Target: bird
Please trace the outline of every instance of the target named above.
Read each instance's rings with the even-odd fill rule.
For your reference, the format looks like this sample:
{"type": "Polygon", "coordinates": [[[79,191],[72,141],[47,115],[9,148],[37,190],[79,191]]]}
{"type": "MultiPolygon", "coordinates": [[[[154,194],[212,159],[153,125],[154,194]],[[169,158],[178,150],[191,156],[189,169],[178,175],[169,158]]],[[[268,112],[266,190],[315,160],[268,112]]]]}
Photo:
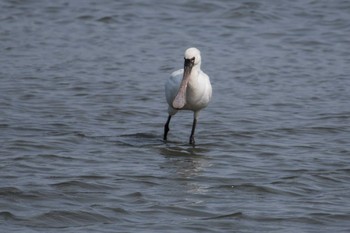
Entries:
{"type": "Polygon", "coordinates": [[[173,72],[165,83],[165,95],[168,106],[168,117],[164,127],[163,141],[167,141],[167,135],[169,131],[169,126],[171,118],[180,110],[188,110],[193,111],[193,119],[192,128],[189,140],[189,145],[195,145],[195,140],[194,136],[199,113],[203,108],[207,107],[212,97],[212,88],[209,76],[201,70],[201,52],[196,48],[193,47],[186,49],[184,56],[184,68],[173,72]]]}

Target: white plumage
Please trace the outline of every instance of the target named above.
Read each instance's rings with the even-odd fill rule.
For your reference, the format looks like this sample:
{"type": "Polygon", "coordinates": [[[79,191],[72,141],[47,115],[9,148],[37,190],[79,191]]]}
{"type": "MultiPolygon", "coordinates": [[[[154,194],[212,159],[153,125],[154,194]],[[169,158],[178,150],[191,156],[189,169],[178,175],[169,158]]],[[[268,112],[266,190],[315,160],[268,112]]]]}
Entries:
{"type": "Polygon", "coordinates": [[[209,77],[201,69],[201,58],[200,51],[195,48],[190,48],[185,51],[185,61],[184,68],[173,72],[165,84],[165,94],[168,105],[169,105],[168,110],[169,116],[164,128],[164,140],[167,140],[167,134],[169,130],[169,125],[171,117],[179,110],[190,110],[194,112],[194,117],[190,139],[190,144],[194,144],[194,133],[197,121],[199,111],[208,105],[212,96],[212,89],[209,77]]]}

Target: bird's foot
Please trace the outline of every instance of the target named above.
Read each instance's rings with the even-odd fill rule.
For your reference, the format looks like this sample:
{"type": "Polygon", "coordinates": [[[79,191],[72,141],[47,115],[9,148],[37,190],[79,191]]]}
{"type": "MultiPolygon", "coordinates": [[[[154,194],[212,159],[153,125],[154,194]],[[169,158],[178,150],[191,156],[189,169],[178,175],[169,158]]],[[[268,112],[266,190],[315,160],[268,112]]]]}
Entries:
{"type": "Polygon", "coordinates": [[[189,142],[189,144],[195,146],[195,141],[194,136],[191,136],[189,142]]]}

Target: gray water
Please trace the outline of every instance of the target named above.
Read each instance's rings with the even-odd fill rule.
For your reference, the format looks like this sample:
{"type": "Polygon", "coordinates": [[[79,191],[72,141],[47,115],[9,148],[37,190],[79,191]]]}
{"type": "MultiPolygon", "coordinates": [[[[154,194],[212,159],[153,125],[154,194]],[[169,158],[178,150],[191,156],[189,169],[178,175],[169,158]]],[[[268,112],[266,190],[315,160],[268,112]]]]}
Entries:
{"type": "Polygon", "coordinates": [[[303,1],[211,0],[149,1],[96,1],[2,0],[0,7],[0,232],[350,232],[350,2],[338,0],[303,1]],[[192,112],[180,112],[172,119],[168,143],[162,141],[163,128],[167,115],[163,84],[171,72],[182,67],[185,48],[196,46],[202,51],[202,69],[210,76],[213,87],[213,99],[209,106],[201,112],[196,133],[196,147],[187,144],[192,121],[192,112]]]}

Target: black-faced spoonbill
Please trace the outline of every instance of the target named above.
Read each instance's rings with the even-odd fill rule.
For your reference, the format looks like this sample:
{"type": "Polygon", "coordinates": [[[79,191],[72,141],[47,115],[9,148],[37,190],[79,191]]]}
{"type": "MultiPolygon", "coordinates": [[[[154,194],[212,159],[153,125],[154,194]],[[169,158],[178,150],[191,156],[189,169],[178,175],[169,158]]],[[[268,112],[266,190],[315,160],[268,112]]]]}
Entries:
{"type": "Polygon", "coordinates": [[[164,134],[163,139],[167,141],[167,136],[169,129],[169,124],[172,116],[176,114],[178,110],[190,110],[194,112],[194,117],[189,143],[193,145],[195,144],[194,135],[199,112],[208,105],[212,95],[212,89],[209,77],[201,69],[201,58],[200,51],[195,48],[190,48],[185,51],[184,69],[173,72],[165,84],[165,94],[168,105],[168,113],[169,115],[166,123],[164,127],[164,134]]]}

